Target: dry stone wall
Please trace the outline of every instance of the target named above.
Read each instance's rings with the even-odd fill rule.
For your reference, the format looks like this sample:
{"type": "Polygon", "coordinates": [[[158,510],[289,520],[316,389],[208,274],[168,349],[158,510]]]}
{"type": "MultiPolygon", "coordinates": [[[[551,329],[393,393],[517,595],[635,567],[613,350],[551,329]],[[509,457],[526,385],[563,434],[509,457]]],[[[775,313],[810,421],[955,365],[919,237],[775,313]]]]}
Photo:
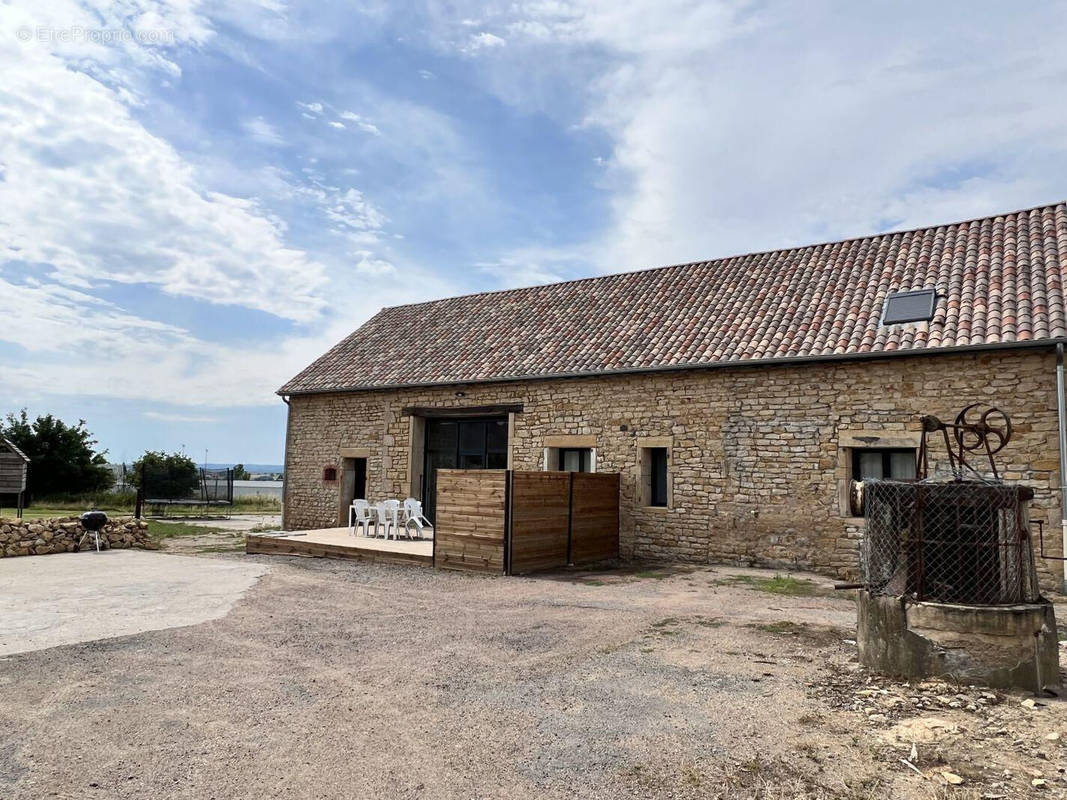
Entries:
{"type": "MultiPolygon", "coordinates": [[[[0,556],[5,557],[73,552],[84,532],[78,517],[37,520],[24,520],[0,518],[0,556]]],[[[105,539],[111,548],[151,548],[146,521],[132,518],[116,518],[109,521],[102,532],[101,545],[105,539]]],[[[93,537],[89,535],[82,544],[82,550],[94,549],[93,537]]]]}
{"type": "MultiPolygon", "coordinates": [[[[341,448],[368,449],[367,493],[371,500],[409,495],[412,419],[403,412],[408,407],[455,408],[522,403],[523,411],[514,415],[510,459],[514,469],[542,469],[546,436],[588,435],[595,438],[597,471],[621,473],[622,555],[628,557],[807,568],[842,577],[855,577],[863,520],[849,516],[841,500],[849,469],[849,435],[876,433],[887,441],[918,442],[918,416],[928,412],[950,421],[968,402],[992,402],[1012,415],[1015,437],[999,459],[1004,478],[1034,487],[1033,517],[1045,520],[1049,551],[1059,552],[1058,467],[1054,353],[1042,349],[639,374],[298,396],[291,397],[287,466],[286,526],[293,530],[337,525],[340,483],[322,481],[324,465],[340,466],[341,448]],[[643,440],[669,439],[669,507],[640,506],[640,447],[643,440]]],[[[1050,560],[1041,564],[1044,584],[1052,586],[1063,566],[1050,560]]]]}

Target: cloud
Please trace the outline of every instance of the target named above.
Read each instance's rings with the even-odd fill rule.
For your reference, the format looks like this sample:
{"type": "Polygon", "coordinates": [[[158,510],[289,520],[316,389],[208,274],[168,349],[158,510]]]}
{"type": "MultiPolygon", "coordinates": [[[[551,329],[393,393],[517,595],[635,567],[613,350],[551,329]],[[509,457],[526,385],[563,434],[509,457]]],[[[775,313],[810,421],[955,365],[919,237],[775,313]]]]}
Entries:
{"type": "Polygon", "coordinates": [[[212,416],[169,413],[165,412],[145,411],[141,415],[148,419],[159,421],[175,423],[206,424],[212,424],[221,422],[221,418],[212,416]]]}
{"type": "Polygon", "coordinates": [[[332,127],[339,129],[345,129],[345,125],[338,121],[329,121],[328,124],[332,127]]]}
{"type": "MultiPolygon", "coordinates": [[[[357,188],[322,176],[313,156],[306,175],[275,166],[258,170],[211,151],[222,139],[205,139],[195,162],[141,120],[158,121],[151,100],[158,87],[180,79],[183,48],[207,47],[217,40],[215,31],[194,2],[182,11],[147,2],[85,10],[72,3],[55,2],[32,9],[7,5],[5,23],[59,30],[64,26],[147,31],[163,26],[174,33],[167,47],[120,35],[112,46],[60,36],[21,42],[0,30],[0,70],[5,75],[0,108],[0,298],[19,310],[0,326],[3,366],[0,395],[18,404],[37,397],[105,398],[162,404],[165,410],[146,410],[147,418],[180,422],[209,422],[214,416],[169,411],[174,406],[223,408],[275,404],[274,389],[384,305],[449,293],[448,281],[388,254],[387,216],[357,188]],[[202,304],[222,304],[271,314],[279,320],[258,330],[226,329],[218,312],[203,312],[202,304]],[[314,231],[315,254],[289,244],[294,224],[314,231]],[[217,189],[220,172],[241,185],[236,192],[217,189]],[[211,336],[190,321],[207,318],[211,336]]],[[[256,113],[236,122],[253,141],[273,147],[287,144],[282,123],[256,113]]],[[[327,108],[319,101],[302,103],[301,111],[319,119],[327,108]]]]}
{"type": "Polygon", "coordinates": [[[251,138],[260,143],[272,146],[280,146],[285,144],[285,140],[277,130],[268,122],[262,117],[248,118],[242,123],[242,127],[251,138]]]}
{"type": "Polygon", "coordinates": [[[560,247],[528,246],[506,252],[493,261],[478,262],[474,265],[482,272],[493,277],[502,287],[511,288],[548,284],[586,275],[592,254],[579,245],[568,248],[560,247]]]}
{"type": "Polygon", "coordinates": [[[343,111],[338,115],[342,119],[355,123],[358,128],[363,131],[376,136],[380,136],[381,132],[375,125],[367,121],[359,115],[350,111],[343,111]]]}
{"type": "Polygon", "coordinates": [[[351,254],[357,259],[354,266],[355,272],[364,275],[382,277],[380,276],[395,275],[397,271],[395,266],[391,263],[383,259],[377,258],[369,251],[362,251],[351,254]]]}
{"type": "MultiPolygon", "coordinates": [[[[1067,177],[1067,105],[1047,102],[1060,94],[1067,69],[1059,43],[1067,32],[1067,18],[1058,7],[1035,5],[1020,11],[987,5],[962,17],[955,5],[888,4],[841,6],[825,1],[798,6],[688,0],[618,3],[607,0],[461,4],[452,18],[436,19],[430,37],[443,51],[466,35],[457,20],[473,17],[507,37],[507,48],[495,48],[491,68],[476,73],[483,86],[522,113],[544,113],[564,125],[606,136],[612,144],[598,188],[609,198],[612,219],[586,243],[598,270],[612,271],[760,250],[971,217],[1058,200],[1067,177]],[[924,25],[914,26],[915,13],[923,14],[924,25]]],[[[484,58],[486,52],[474,47],[467,55],[484,58]]]]}
{"type": "Polygon", "coordinates": [[[216,408],[267,406],[277,403],[275,389],[385,306],[437,297],[451,293],[445,280],[407,264],[402,270],[366,251],[357,255],[334,290],[328,315],[324,314],[318,326],[302,334],[270,337],[242,345],[203,337],[193,331],[148,320],[82,293],[49,283],[30,287],[0,281],[0,296],[19,304],[20,312],[8,325],[0,326],[0,343],[9,342],[29,355],[5,364],[0,395],[20,404],[39,397],[110,398],[185,407],[216,408]]]}
{"type": "MultiPolygon", "coordinates": [[[[0,98],[0,163],[4,164],[0,192],[0,260],[35,264],[58,283],[84,289],[102,282],[155,285],[167,293],[218,304],[247,306],[288,320],[314,320],[323,308],[324,268],[303,251],[286,245],[283,226],[253,200],[211,191],[200,175],[168,142],[150,132],[130,113],[141,94],[140,81],[127,73],[143,67],[171,72],[178,68],[153,48],[104,49],[34,40],[0,46],[0,70],[4,75],[4,91],[0,98]]],[[[208,35],[200,28],[194,28],[196,42],[208,35]]]]}
{"type": "Polygon", "coordinates": [[[484,31],[470,36],[462,50],[467,53],[474,53],[482,50],[500,48],[506,46],[506,41],[502,38],[492,33],[484,31]]]}

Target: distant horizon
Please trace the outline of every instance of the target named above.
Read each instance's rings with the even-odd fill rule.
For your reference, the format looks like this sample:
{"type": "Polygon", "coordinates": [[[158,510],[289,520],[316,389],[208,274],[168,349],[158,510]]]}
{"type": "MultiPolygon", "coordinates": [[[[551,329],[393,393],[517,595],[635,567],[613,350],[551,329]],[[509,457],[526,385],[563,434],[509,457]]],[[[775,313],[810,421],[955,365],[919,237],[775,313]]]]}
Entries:
{"type": "MultiPolygon", "coordinates": [[[[250,473],[275,473],[284,472],[284,464],[256,463],[248,463],[240,461],[226,462],[205,462],[193,460],[199,466],[209,469],[228,469],[240,464],[250,473]]],[[[131,461],[109,461],[107,463],[112,466],[129,465],[131,461]]]]}

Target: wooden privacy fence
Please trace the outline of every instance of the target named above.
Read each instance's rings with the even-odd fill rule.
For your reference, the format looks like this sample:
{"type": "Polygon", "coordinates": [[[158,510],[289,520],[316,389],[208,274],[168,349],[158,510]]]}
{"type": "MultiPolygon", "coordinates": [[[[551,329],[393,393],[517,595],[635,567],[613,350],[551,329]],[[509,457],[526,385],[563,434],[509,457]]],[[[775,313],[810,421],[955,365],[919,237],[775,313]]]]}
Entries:
{"type": "Polygon", "coordinates": [[[494,573],[518,574],[619,558],[619,474],[613,473],[541,472],[502,470],[439,470],[437,476],[437,508],[434,544],[434,563],[436,567],[494,573]]]}

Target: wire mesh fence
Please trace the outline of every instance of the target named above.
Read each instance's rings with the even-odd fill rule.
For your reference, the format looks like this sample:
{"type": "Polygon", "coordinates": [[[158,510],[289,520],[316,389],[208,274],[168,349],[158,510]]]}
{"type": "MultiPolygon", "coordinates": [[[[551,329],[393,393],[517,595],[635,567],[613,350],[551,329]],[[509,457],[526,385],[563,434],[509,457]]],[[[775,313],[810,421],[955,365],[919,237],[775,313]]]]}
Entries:
{"type": "Polygon", "coordinates": [[[142,464],[141,468],[140,483],[143,502],[152,505],[231,505],[233,501],[233,470],[197,468],[179,471],[164,465],[142,464]]]}
{"type": "Polygon", "coordinates": [[[1028,502],[1034,494],[1026,487],[979,481],[925,482],[921,481],[866,481],[863,490],[866,530],[861,549],[861,567],[868,590],[877,594],[913,597],[918,600],[966,604],[995,605],[1034,602],[1040,597],[1029,530],[1028,502]]]}

